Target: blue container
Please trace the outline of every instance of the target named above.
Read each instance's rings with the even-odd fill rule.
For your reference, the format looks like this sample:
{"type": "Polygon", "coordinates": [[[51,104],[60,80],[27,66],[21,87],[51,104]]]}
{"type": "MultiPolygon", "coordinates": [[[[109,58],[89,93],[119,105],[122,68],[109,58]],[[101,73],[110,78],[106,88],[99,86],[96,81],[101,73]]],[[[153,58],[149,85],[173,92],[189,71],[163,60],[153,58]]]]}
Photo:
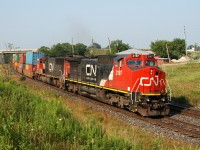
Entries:
{"type": "Polygon", "coordinates": [[[26,64],[35,65],[37,64],[37,60],[40,58],[44,57],[44,53],[40,52],[27,52],[26,55],[26,64]]]}

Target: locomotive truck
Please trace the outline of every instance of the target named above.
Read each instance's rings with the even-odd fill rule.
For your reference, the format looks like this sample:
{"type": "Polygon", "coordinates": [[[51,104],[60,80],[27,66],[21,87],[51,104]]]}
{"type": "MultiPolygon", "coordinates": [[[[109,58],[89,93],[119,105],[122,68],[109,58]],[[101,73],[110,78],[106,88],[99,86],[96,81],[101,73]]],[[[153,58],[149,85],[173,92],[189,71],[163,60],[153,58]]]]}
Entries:
{"type": "MultiPolygon", "coordinates": [[[[167,86],[165,74],[157,65],[156,60],[153,54],[146,55],[142,54],[128,54],[124,55],[106,55],[98,56],[92,59],[77,56],[55,57],[45,57],[42,55],[31,59],[37,59],[34,64],[31,65],[31,69],[21,68],[15,64],[14,68],[23,74],[30,77],[47,83],[72,92],[80,94],[88,94],[96,97],[97,100],[122,108],[124,108],[134,112],[137,112],[144,116],[149,116],[168,115],[170,110],[169,103],[170,103],[170,99],[167,93],[167,86]]],[[[38,52],[27,52],[30,53],[35,53],[32,55],[37,55],[38,52]]],[[[27,57],[31,54],[26,54],[27,57]]]]}

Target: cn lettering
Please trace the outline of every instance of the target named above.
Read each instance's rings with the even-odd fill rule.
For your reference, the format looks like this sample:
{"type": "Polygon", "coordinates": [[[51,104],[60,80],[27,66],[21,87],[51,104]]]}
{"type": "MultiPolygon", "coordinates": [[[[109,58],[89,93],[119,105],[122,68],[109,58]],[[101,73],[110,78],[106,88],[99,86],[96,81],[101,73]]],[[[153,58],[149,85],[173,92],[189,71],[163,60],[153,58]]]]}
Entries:
{"type": "Polygon", "coordinates": [[[86,75],[88,76],[92,76],[92,75],[96,76],[97,70],[97,65],[86,64],[86,75]]]}

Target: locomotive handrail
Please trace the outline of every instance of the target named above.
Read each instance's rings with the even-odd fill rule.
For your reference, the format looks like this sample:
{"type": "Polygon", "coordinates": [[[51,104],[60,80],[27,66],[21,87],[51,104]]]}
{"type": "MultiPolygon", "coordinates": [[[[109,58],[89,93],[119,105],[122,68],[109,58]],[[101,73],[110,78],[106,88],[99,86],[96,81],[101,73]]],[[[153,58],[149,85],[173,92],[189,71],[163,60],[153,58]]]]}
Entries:
{"type": "MultiPolygon", "coordinates": [[[[139,79],[140,81],[140,78],[139,78],[138,78],[135,83],[131,90],[131,100],[133,105],[133,101],[132,96],[133,90],[135,87],[139,79]]],[[[136,91],[135,93],[135,102],[136,100],[136,91]]],[[[140,83],[138,86],[139,88],[140,83]]],[[[138,88],[137,89],[138,91],[138,88]]]]}
{"type": "MultiPolygon", "coordinates": [[[[169,89],[170,95],[169,93],[169,98],[171,102],[171,95],[172,95],[170,86],[167,80],[166,81],[167,85],[169,89]]],[[[167,89],[166,87],[166,91],[167,93],[167,89]]]]}

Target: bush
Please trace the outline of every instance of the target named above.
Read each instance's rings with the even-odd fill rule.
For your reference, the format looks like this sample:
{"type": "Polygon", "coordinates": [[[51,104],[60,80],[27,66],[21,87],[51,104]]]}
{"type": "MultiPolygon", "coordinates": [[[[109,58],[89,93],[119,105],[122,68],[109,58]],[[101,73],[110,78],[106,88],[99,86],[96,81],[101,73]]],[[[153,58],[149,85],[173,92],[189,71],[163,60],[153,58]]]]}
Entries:
{"type": "Polygon", "coordinates": [[[25,79],[27,78],[23,75],[21,75],[19,79],[21,81],[27,80],[25,79]]]}

